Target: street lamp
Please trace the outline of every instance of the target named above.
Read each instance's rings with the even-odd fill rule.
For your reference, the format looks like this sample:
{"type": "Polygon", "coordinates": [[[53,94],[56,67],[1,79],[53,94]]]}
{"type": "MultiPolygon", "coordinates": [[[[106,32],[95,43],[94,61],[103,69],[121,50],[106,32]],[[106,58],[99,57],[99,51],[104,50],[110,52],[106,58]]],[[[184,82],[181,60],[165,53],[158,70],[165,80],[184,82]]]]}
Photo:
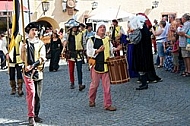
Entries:
{"type": "Polygon", "coordinates": [[[66,10],[66,4],[67,0],[62,0],[62,9],[64,13],[66,10]]]}
{"type": "Polygon", "coordinates": [[[96,9],[98,6],[98,2],[95,2],[95,1],[91,3],[92,5],[92,10],[96,9]]]}
{"type": "Polygon", "coordinates": [[[45,16],[45,11],[46,13],[49,9],[49,7],[50,3],[46,0],[42,1],[42,9],[45,16]]]}
{"type": "Polygon", "coordinates": [[[159,3],[159,1],[153,1],[152,4],[153,4],[152,9],[157,8],[159,3]]]}

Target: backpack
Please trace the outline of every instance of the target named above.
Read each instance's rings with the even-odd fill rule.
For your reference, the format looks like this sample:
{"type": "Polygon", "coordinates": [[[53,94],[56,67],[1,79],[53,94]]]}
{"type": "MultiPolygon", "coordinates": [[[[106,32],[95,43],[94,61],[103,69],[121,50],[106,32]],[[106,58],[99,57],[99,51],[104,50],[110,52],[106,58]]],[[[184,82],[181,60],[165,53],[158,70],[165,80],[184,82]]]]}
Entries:
{"type": "Polygon", "coordinates": [[[140,42],[142,37],[142,33],[141,33],[140,29],[135,29],[134,31],[129,34],[129,38],[130,42],[135,43],[133,44],[138,44],[140,42]]]}

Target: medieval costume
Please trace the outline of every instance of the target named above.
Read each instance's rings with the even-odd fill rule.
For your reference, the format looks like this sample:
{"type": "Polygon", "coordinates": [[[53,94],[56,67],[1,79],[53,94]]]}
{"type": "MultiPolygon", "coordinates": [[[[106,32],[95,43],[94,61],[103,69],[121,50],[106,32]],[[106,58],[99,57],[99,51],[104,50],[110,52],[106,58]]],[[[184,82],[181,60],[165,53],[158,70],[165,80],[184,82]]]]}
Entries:
{"type": "Polygon", "coordinates": [[[17,36],[15,40],[15,46],[14,46],[12,51],[11,49],[9,54],[10,56],[9,65],[9,69],[10,83],[11,89],[12,87],[11,95],[14,95],[16,92],[16,86],[15,75],[15,71],[17,74],[17,83],[18,95],[21,96],[24,94],[22,90],[23,81],[22,72],[21,72],[23,64],[23,61],[21,60],[19,47],[20,45],[21,39],[22,41],[22,37],[21,35],[17,35],[17,36]]]}
{"type": "MultiPolygon", "coordinates": [[[[112,25],[109,30],[110,30],[111,36],[110,35],[112,42],[113,46],[116,47],[121,44],[120,42],[121,36],[122,34],[126,34],[125,33],[122,27],[118,25],[118,21],[116,19],[112,20],[113,27],[112,25]]],[[[115,56],[120,56],[120,51],[117,51],[115,52],[114,53],[115,56]]]]}
{"type": "Polygon", "coordinates": [[[85,87],[85,85],[82,85],[82,72],[83,54],[84,49],[83,44],[83,33],[78,29],[79,25],[79,23],[74,20],[70,23],[70,27],[71,26],[68,33],[65,35],[65,39],[63,48],[66,48],[66,46],[68,50],[67,51],[68,54],[66,55],[69,55],[68,58],[69,74],[70,78],[70,88],[73,89],[75,88],[74,83],[74,67],[76,62],[77,72],[78,80],[79,90],[80,91],[82,91],[85,87]]]}
{"type": "Polygon", "coordinates": [[[59,67],[60,54],[61,54],[62,49],[62,45],[61,40],[58,35],[57,33],[54,33],[53,32],[52,37],[50,45],[50,49],[51,55],[50,62],[49,71],[57,71],[59,67]]]}
{"type": "Polygon", "coordinates": [[[147,79],[147,72],[153,71],[154,69],[153,60],[152,49],[151,38],[151,34],[145,23],[146,19],[144,16],[139,15],[135,17],[129,22],[129,26],[131,30],[139,29],[141,33],[141,38],[139,43],[138,44],[134,44],[133,57],[133,67],[132,65],[133,70],[139,72],[141,79],[142,85],[138,86],[140,87],[135,89],[140,90],[146,89],[148,88],[147,79]]]}
{"type": "Polygon", "coordinates": [[[42,120],[39,116],[38,118],[40,108],[40,104],[42,91],[43,77],[43,71],[44,63],[46,59],[46,52],[44,44],[36,35],[37,34],[36,31],[38,27],[38,26],[35,21],[27,25],[25,29],[25,32],[29,34],[27,40],[26,38],[26,43],[22,43],[20,46],[21,52],[21,57],[25,64],[23,75],[23,78],[26,85],[26,97],[28,109],[29,125],[34,125],[35,122],[42,122],[42,120]]]}
{"type": "Polygon", "coordinates": [[[99,22],[97,25],[97,32],[95,36],[88,40],[87,45],[87,55],[95,60],[95,64],[91,64],[91,69],[90,67],[91,75],[91,81],[89,91],[89,106],[91,107],[95,107],[95,102],[97,90],[99,85],[100,79],[102,80],[102,84],[104,95],[104,106],[105,110],[114,111],[116,110],[116,108],[112,106],[112,103],[110,91],[110,80],[108,71],[108,67],[106,63],[107,58],[113,56],[113,50],[116,51],[120,50],[112,47],[114,46],[110,43],[109,39],[110,38],[105,36],[105,25],[103,22],[99,22]],[[103,35],[102,32],[102,31],[104,31],[103,35]]]}

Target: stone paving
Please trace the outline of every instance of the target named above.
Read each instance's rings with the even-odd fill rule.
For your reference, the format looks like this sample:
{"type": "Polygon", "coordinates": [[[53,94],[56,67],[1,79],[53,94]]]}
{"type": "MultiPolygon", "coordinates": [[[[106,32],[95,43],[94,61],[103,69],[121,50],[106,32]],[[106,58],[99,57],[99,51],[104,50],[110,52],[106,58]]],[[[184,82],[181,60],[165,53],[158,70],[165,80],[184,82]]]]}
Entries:
{"type": "MultiPolygon", "coordinates": [[[[87,87],[84,91],[80,92],[78,91],[77,78],[76,79],[76,89],[69,89],[70,84],[68,74],[68,68],[65,62],[61,61],[60,69],[56,72],[49,72],[47,67],[45,68],[44,77],[44,82],[41,105],[40,116],[44,121],[42,124],[36,123],[36,126],[190,126],[190,77],[181,77],[180,75],[167,72],[161,68],[156,70],[158,75],[163,78],[164,82],[154,83],[150,83],[148,90],[138,91],[134,89],[139,86],[136,82],[137,78],[132,78],[128,83],[116,85],[111,85],[111,91],[113,103],[117,108],[116,112],[105,111],[103,108],[103,103],[102,86],[100,85],[98,90],[96,102],[96,107],[92,108],[88,107],[88,91],[90,80],[89,72],[86,64],[83,65],[83,79],[84,83],[87,87]]],[[[27,113],[25,95],[22,97],[18,97],[18,95],[13,96],[9,95],[11,89],[9,84],[7,71],[0,71],[0,126],[27,126],[27,113]]],[[[24,87],[24,93],[25,91],[25,85],[24,87]]],[[[48,66],[47,62],[46,66],[48,66]]]]}

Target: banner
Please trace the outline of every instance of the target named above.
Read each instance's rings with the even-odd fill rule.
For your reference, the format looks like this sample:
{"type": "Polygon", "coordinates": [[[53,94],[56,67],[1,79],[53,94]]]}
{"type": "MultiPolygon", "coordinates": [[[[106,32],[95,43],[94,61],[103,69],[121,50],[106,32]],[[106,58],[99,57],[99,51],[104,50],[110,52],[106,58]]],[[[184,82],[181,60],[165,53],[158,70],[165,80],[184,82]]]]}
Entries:
{"type": "Polygon", "coordinates": [[[19,21],[20,11],[20,7],[19,0],[13,0],[13,10],[12,25],[11,36],[11,40],[9,46],[9,55],[11,60],[13,61],[13,56],[14,58],[13,53],[14,55],[14,49],[16,48],[14,48],[16,41],[15,43],[16,39],[17,35],[18,35],[19,29],[19,21]]]}

